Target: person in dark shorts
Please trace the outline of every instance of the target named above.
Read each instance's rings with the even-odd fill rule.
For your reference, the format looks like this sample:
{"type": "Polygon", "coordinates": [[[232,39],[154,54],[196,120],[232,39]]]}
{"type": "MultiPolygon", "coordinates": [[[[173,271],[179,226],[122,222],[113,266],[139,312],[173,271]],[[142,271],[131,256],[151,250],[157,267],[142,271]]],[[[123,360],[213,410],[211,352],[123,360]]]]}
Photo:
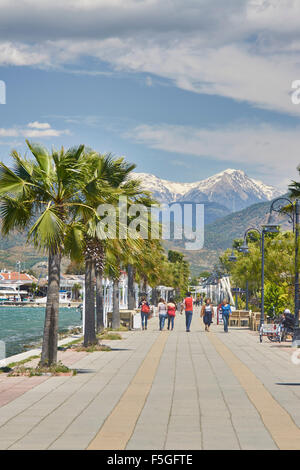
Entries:
{"type": "Polygon", "coordinates": [[[209,328],[212,322],[212,318],[214,315],[213,304],[212,306],[211,299],[209,298],[207,298],[204,305],[202,306],[201,313],[202,318],[203,316],[203,321],[205,325],[205,331],[209,331],[209,328]]]}

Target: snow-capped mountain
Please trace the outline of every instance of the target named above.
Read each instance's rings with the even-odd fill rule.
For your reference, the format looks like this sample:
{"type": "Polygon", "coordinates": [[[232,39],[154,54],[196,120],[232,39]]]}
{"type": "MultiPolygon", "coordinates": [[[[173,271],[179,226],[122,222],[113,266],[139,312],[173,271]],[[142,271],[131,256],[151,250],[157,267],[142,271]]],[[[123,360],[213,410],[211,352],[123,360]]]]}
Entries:
{"type": "Polygon", "coordinates": [[[196,202],[200,203],[209,202],[213,202],[219,204],[233,212],[243,209],[255,203],[271,200],[283,193],[274,187],[266,185],[260,181],[250,178],[241,170],[228,169],[222,172],[203,180],[192,183],[179,183],[161,179],[151,174],[145,173],[134,173],[135,177],[141,179],[146,190],[151,191],[154,197],[160,202],[168,203],[173,202],[196,202]]]}

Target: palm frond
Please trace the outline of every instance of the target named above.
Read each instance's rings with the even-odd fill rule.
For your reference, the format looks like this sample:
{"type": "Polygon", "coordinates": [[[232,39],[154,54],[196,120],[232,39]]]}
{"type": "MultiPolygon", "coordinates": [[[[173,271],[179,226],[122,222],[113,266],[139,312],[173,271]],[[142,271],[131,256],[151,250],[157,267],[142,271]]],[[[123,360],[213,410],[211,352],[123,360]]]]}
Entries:
{"type": "Polygon", "coordinates": [[[52,206],[48,205],[45,211],[40,215],[38,219],[34,224],[29,231],[28,235],[28,239],[32,239],[35,246],[39,248],[54,249],[58,250],[63,248],[64,237],[65,233],[65,226],[57,210],[52,206]]]}
{"type": "Polygon", "coordinates": [[[21,157],[16,150],[11,151],[11,155],[14,161],[14,173],[20,178],[28,183],[32,184],[33,165],[31,161],[21,157]]]}
{"type": "Polygon", "coordinates": [[[85,229],[84,225],[77,222],[68,225],[65,236],[65,254],[71,257],[71,261],[82,262],[84,258],[83,254],[84,246],[84,239],[85,229]]]}
{"type": "Polygon", "coordinates": [[[13,198],[9,196],[2,196],[0,206],[0,213],[2,220],[2,230],[3,235],[7,235],[12,231],[16,229],[25,229],[28,225],[32,217],[32,211],[33,203],[24,201],[23,198],[13,198]]]}
{"type": "Polygon", "coordinates": [[[51,171],[52,171],[52,160],[50,155],[45,147],[38,143],[30,142],[29,140],[25,140],[30,150],[34,156],[40,169],[45,173],[45,175],[49,176],[51,171]]]}
{"type": "Polygon", "coordinates": [[[18,176],[15,172],[8,167],[2,162],[0,162],[0,194],[5,194],[12,193],[16,194],[21,192],[24,190],[26,183],[23,179],[18,176]]]}
{"type": "Polygon", "coordinates": [[[288,186],[288,188],[290,192],[290,196],[294,198],[299,197],[300,195],[300,183],[295,181],[291,181],[293,182],[288,186]]]}

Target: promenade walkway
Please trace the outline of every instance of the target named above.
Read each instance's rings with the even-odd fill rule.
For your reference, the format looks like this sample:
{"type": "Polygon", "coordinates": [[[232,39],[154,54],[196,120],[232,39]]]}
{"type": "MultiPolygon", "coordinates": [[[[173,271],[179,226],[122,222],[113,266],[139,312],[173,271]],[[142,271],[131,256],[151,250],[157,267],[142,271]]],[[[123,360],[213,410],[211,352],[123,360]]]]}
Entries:
{"type": "Polygon", "coordinates": [[[244,329],[230,329],[228,334],[223,333],[221,326],[212,325],[211,332],[205,333],[199,313],[195,311],[190,334],[185,331],[184,316],[177,314],[174,332],[158,331],[158,318],[151,320],[147,331],[123,332],[123,340],[107,342],[114,349],[110,352],[78,353],[69,351],[60,353],[60,359],[78,370],[77,376],[10,378],[0,375],[0,449],[127,449],[131,450],[150,449],[156,450],[213,449],[300,449],[300,367],[291,362],[291,347],[266,342],[260,344],[256,334],[244,329]]]}

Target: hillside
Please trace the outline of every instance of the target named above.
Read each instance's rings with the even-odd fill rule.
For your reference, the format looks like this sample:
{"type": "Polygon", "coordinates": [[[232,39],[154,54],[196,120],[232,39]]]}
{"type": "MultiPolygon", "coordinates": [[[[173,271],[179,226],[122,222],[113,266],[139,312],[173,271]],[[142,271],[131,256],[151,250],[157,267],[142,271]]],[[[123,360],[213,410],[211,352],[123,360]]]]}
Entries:
{"type": "MultiPolygon", "coordinates": [[[[233,240],[237,238],[242,238],[245,232],[248,228],[253,227],[261,229],[261,225],[267,222],[271,202],[258,203],[240,211],[228,215],[217,220],[205,226],[205,237],[204,249],[197,251],[188,251],[184,250],[184,242],[180,240],[164,242],[166,249],[175,249],[183,252],[186,258],[191,264],[192,273],[196,274],[203,270],[211,270],[213,266],[218,260],[220,254],[228,248],[231,248],[233,240]]],[[[276,214],[276,220],[282,224],[282,229],[287,230],[291,230],[291,226],[287,221],[287,216],[276,214]]]]}
{"type": "Polygon", "coordinates": [[[21,260],[22,264],[22,269],[24,269],[24,264],[26,270],[30,269],[39,261],[47,259],[47,257],[40,253],[31,245],[26,243],[26,234],[17,232],[7,237],[0,237],[0,269],[16,269],[16,262],[21,260]]]}
{"type": "MultiPolygon", "coordinates": [[[[173,249],[181,251],[185,254],[186,258],[191,264],[193,274],[196,274],[202,270],[212,269],[214,264],[218,261],[219,255],[226,249],[231,247],[233,239],[243,237],[245,230],[251,226],[260,228],[262,224],[266,222],[271,203],[270,201],[258,203],[239,211],[214,220],[223,213],[223,207],[215,203],[208,203],[209,210],[205,217],[206,221],[205,230],[205,244],[203,249],[198,251],[185,251],[183,240],[165,241],[164,245],[166,249],[173,249]],[[213,223],[208,223],[213,219],[213,223]]],[[[48,259],[41,253],[37,252],[33,246],[26,243],[26,235],[21,233],[16,233],[8,237],[0,239],[0,269],[15,269],[17,260],[24,262],[27,270],[31,268],[41,261],[48,259]]],[[[282,222],[283,229],[291,229],[291,225],[287,223],[287,217],[278,215],[278,221],[282,222]]],[[[67,260],[64,260],[64,268],[68,264],[67,260]]]]}

